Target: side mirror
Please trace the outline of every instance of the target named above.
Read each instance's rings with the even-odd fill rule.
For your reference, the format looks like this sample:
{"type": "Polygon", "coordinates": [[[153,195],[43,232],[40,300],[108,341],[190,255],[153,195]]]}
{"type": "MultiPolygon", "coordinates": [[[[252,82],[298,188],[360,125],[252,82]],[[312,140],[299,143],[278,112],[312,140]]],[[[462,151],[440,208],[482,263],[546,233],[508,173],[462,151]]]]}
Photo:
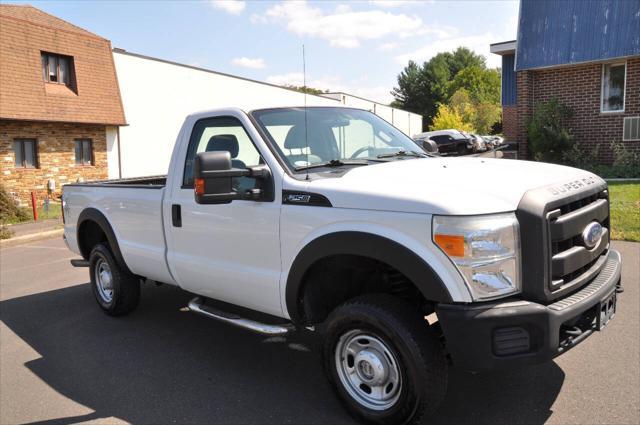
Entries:
{"type": "Polygon", "coordinates": [[[244,169],[240,169],[232,168],[232,164],[230,152],[226,151],[199,152],[195,158],[194,169],[194,193],[196,202],[200,204],[220,204],[229,203],[234,200],[242,199],[253,200],[260,200],[262,192],[261,189],[254,189],[245,193],[239,193],[233,189],[233,178],[242,177],[250,177],[260,179],[265,179],[271,176],[269,170],[266,166],[261,166],[244,169]]]}

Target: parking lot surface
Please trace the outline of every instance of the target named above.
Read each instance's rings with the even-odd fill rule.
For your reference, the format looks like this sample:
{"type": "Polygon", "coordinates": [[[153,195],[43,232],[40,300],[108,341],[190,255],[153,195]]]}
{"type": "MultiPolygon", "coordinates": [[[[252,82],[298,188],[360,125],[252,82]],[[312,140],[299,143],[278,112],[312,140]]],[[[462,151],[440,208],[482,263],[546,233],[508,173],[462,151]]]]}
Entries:
{"type": "MultiPolygon", "coordinates": [[[[88,283],[88,269],[73,269],[68,260],[75,257],[58,238],[0,250],[0,423],[68,424],[81,422],[154,424],[165,423],[268,424],[347,424],[353,422],[340,405],[324,377],[316,348],[319,343],[317,336],[305,332],[285,337],[264,337],[180,310],[193,295],[169,286],[144,286],[140,308],[125,318],[112,318],[103,314],[96,305],[88,283]]],[[[609,326],[553,362],[528,368],[477,375],[451,369],[447,398],[430,423],[589,424],[636,424],[640,422],[640,244],[614,242],[612,246],[622,252],[624,293],[620,296],[617,314],[609,326]]]]}

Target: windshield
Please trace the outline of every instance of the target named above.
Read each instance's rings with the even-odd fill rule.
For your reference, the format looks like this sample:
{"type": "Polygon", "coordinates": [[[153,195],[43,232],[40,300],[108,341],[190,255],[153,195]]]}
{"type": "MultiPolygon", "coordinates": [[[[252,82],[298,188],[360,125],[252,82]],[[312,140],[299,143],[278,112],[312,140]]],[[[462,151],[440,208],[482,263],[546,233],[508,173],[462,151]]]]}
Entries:
{"type": "Polygon", "coordinates": [[[252,115],[277,148],[279,154],[294,171],[325,166],[365,165],[372,162],[425,156],[424,152],[412,140],[397,129],[371,112],[356,109],[323,107],[307,107],[306,126],[304,108],[284,108],[254,111],[252,115]]]}

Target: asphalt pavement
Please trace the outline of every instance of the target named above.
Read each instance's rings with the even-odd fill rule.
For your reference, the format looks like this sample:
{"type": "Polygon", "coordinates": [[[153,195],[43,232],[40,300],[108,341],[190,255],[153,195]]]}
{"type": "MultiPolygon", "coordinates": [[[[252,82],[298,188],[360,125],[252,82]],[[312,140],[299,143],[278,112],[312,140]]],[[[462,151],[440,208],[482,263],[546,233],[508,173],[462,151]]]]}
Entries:
{"type": "MultiPolygon", "coordinates": [[[[285,337],[265,337],[180,310],[193,295],[169,286],[144,286],[140,308],[128,316],[114,319],[103,314],[93,300],[87,270],[70,267],[69,260],[75,256],[57,239],[0,249],[0,424],[34,423],[52,425],[76,423],[197,424],[345,424],[354,423],[337,400],[324,377],[317,349],[319,342],[314,334],[300,333],[285,337]]],[[[607,328],[550,363],[506,372],[474,374],[452,369],[445,402],[429,423],[444,424],[544,424],[640,424],[640,244],[614,242],[612,246],[622,252],[624,293],[620,296],[617,315],[607,328]]]]}

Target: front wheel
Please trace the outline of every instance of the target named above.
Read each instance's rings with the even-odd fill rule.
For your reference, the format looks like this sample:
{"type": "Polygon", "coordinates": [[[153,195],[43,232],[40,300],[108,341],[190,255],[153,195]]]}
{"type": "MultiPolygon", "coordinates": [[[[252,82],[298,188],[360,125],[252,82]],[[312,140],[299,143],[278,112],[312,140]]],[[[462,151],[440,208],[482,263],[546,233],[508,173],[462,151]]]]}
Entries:
{"type": "Polygon", "coordinates": [[[394,297],[380,294],[360,297],[343,304],[332,313],[327,322],[324,351],[324,365],[329,379],[349,411],[360,419],[370,423],[385,424],[418,423],[424,414],[433,412],[445,397],[447,382],[447,365],[439,343],[420,311],[404,301],[394,297]]]}

